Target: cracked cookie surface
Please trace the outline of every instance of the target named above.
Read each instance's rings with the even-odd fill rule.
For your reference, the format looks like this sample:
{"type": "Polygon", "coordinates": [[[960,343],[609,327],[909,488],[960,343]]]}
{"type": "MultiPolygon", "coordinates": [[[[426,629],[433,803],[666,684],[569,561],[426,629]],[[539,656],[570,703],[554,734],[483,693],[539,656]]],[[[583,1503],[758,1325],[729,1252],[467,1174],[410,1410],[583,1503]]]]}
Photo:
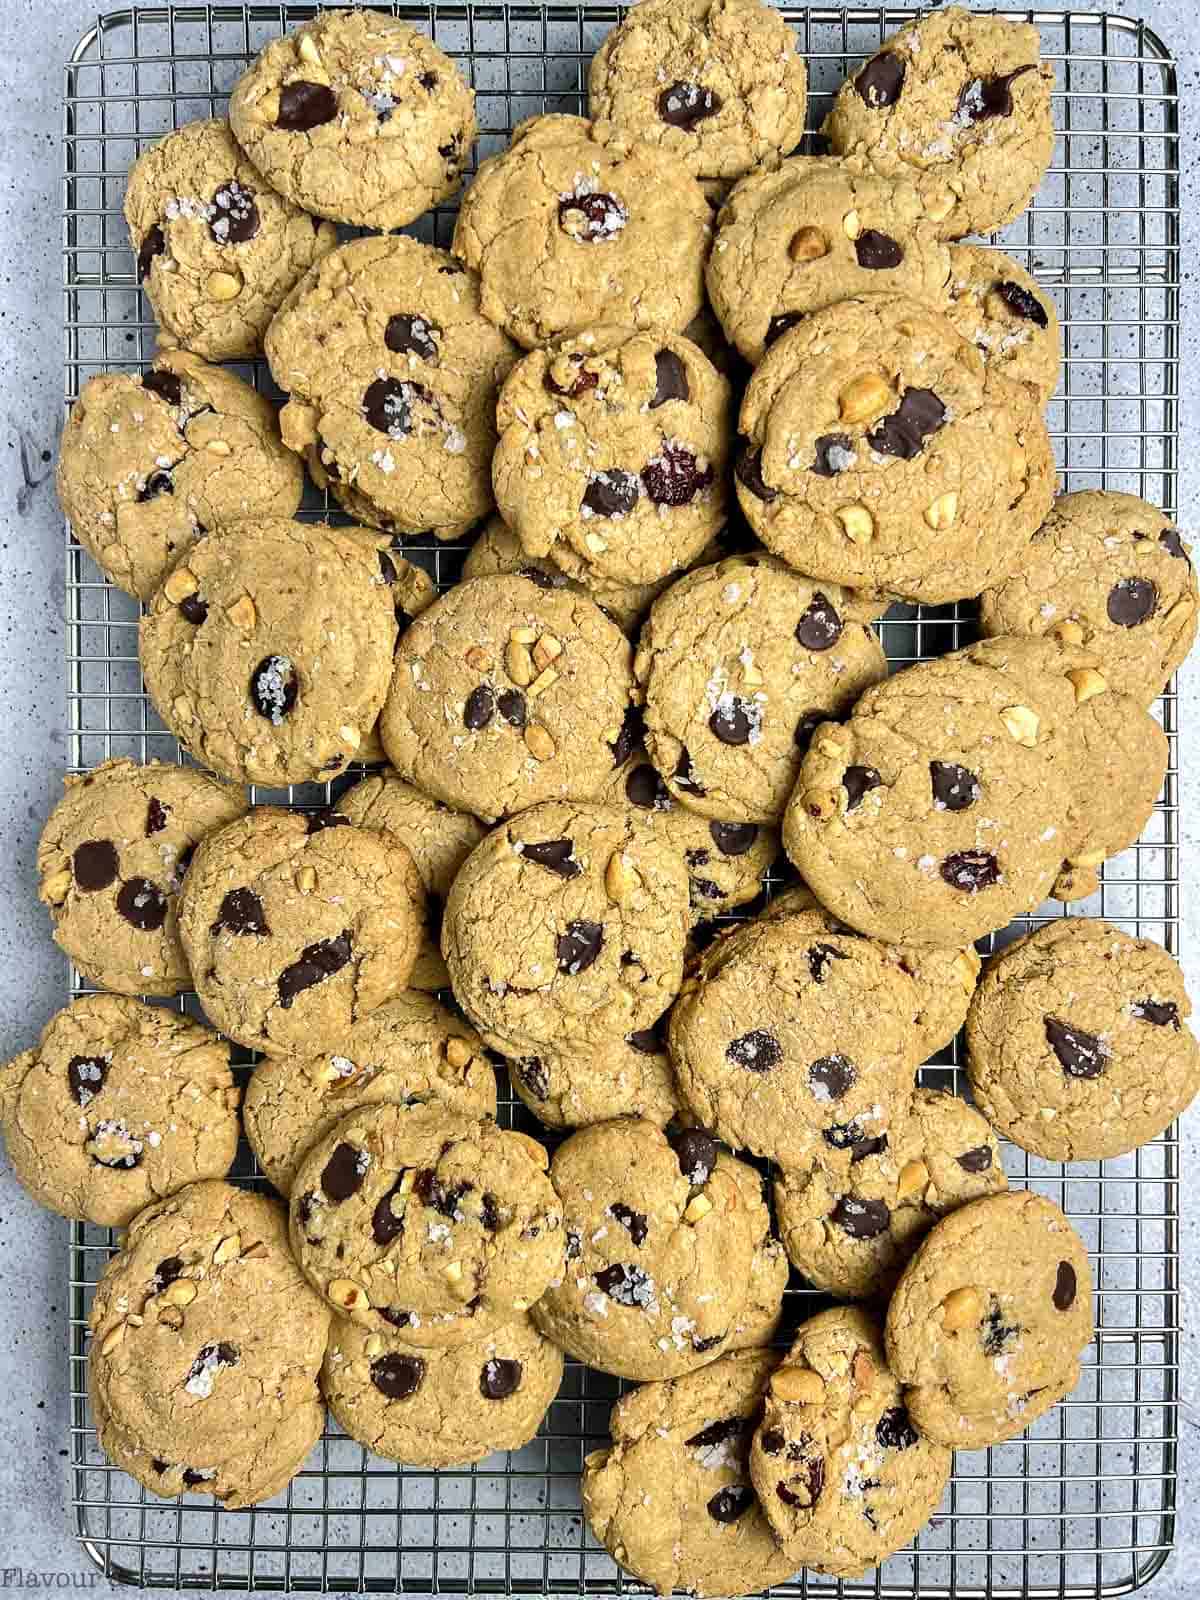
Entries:
{"type": "Polygon", "coordinates": [[[949,247],[950,268],[944,307],[946,317],[961,335],[980,350],[986,367],[1024,386],[1040,406],[1046,406],[1056,388],[1061,364],[1062,334],[1053,298],[1020,264],[1001,251],[980,245],[954,244],[949,247]]]}
{"type": "Polygon", "coordinates": [[[512,1088],[525,1105],[547,1126],[559,1128],[584,1126],[624,1116],[636,1116],[663,1127],[677,1115],[679,1104],[673,1068],[656,1027],[613,1038],[590,1049],[561,1052],[543,1048],[538,1054],[504,1060],[512,1088]]]}

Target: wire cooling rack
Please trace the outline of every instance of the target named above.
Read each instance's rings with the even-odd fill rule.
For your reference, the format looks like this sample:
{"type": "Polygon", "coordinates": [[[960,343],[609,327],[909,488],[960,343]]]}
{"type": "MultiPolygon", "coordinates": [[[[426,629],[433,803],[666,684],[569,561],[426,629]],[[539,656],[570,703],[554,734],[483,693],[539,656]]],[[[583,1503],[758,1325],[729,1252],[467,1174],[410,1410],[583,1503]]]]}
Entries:
{"type": "MultiPolygon", "coordinates": [[[[73,1499],[77,1533],[91,1557],[114,1580],[146,1586],[318,1591],[609,1594],[638,1590],[585,1531],[577,1481],[584,1453],[602,1443],[619,1382],[572,1363],[538,1438],[522,1450],[460,1471],[409,1471],[375,1458],[333,1429],[286,1492],[260,1508],[234,1512],[195,1496],[160,1502],[105,1462],[86,1408],[87,1315],[93,1288],[116,1242],[111,1231],[77,1224],[72,1233],[70,1304],[73,1499]]],[[[917,1542],[860,1583],[801,1573],[777,1592],[793,1596],[1093,1596],[1122,1594],[1147,1581],[1164,1562],[1173,1537],[1177,1430],[1177,1142],[1174,1129],[1131,1157],[1064,1168],[1005,1146],[1009,1178],[1055,1197],[1085,1237],[1096,1272],[1098,1332],[1075,1394],[1013,1443],[959,1455],[943,1505],[917,1542]]],[[[1178,154],[1176,70],[1162,41],[1135,20],[1084,13],[1006,12],[1037,23],[1057,75],[1055,160],[1032,209],[997,240],[1031,268],[1056,299],[1065,337],[1064,377],[1047,413],[1065,488],[1125,488],[1175,511],[1178,345],[1178,154]]],[[[313,5],[286,4],[138,6],[108,13],[81,40],[66,70],[64,233],[67,404],[91,374],[150,361],[156,330],[138,290],[121,210],[126,174],[138,151],[175,126],[223,111],[231,85],[265,41],[315,14],[313,5]]],[[[502,147],[518,119],[545,110],[582,111],[588,58],[622,11],[615,7],[447,4],[390,8],[438,40],[477,88],[480,159],[502,147]]],[[[146,701],[136,659],[137,605],[108,584],[67,533],[69,762],[79,770],[112,755],[177,760],[179,750],[146,701]]],[[[1176,700],[1172,689],[1159,705],[1172,750],[1163,798],[1140,843],[1105,868],[1102,890],[1074,912],[1103,916],[1176,949],[1178,901],[1176,700]]],[[[913,11],[784,8],[810,65],[812,128],[847,72],[913,11]]],[[[893,665],[941,653],[973,638],[973,607],[894,607],[880,626],[893,665]]],[[[458,576],[463,548],[416,543],[409,552],[444,586],[458,576]]],[[[796,1281],[789,1287],[785,1332],[825,1302],[796,1281]]],[[[922,1070],[923,1081],[959,1087],[958,1045],[922,1070]]],[[[449,207],[421,221],[418,236],[448,244],[454,219],[449,207]]],[[[330,791],[313,787],[254,796],[303,805],[322,804],[330,791]]],[[[501,1119],[541,1132],[503,1086],[501,1119]]],[[[249,364],[242,372],[269,389],[266,370],[249,364]]],[[[261,1183],[247,1154],[237,1172],[261,1183]]],[[[326,510],[311,489],[307,516],[326,510]]],[[[1050,905],[1025,924],[1062,913],[1050,905]]]]}

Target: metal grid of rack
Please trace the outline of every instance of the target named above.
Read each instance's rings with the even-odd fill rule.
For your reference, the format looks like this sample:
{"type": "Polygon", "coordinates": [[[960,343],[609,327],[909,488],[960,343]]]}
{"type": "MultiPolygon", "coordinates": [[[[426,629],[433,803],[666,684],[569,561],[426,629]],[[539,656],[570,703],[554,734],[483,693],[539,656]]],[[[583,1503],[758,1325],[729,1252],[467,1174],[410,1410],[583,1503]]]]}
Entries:
{"type": "MultiPolygon", "coordinates": [[[[586,1533],[578,1501],[581,1458],[606,1438],[608,1408],[622,1385],[574,1362],[537,1438],[521,1451],[457,1471],[410,1471],[373,1457],[331,1427],[302,1472],[274,1502],[239,1512],[197,1498],[160,1502],[104,1460],[86,1406],[87,1315],[93,1287],[116,1242],[110,1230],[73,1225],[70,1294],[73,1501],[77,1532],[90,1556],[114,1580],[146,1586],[318,1591],[611,1594],[639,1590],[586,1533]]],[[[985,1452],[959,1453],[943,1506],[912,1546],[857,1583],[802,1572],[776,1592],[793,1596],[1101,1596],[1131,1591],[1159,1570],[1173,1537],[1177,1424],[1177,1140],[1173,1129],[1129,1158],[1061,1167],[1004,1147],[1010,1179],[1053,1196],[1088,1242],[1096,1274],[1098,1332],[1076,1393],[1019,1439],[985,1452]]],[[[1056,73],[1056,159],[1031,210],[997,239],[1054,294],[1065,338],[1063,380],[1047,414],[1065,488],[1125,488],[1174,511],[1178,444],[1178,160],[1176,72],[1165,45],[1138,21],[1089,13],[1003,12],[1037,24],[1056,73]]],[[[148,363],[156,345],[154,323],[138,290],[121,210],[127,168],[145,145],[188,120],[221,113],[234,80],[267,40],[315,14],[315,5],[286,3],[140,5],[99,16],[66,66],[64,265],[67,405],[93,372],[148,363]]],[[[388,8],[436,38],[476,87],[480,131],[476,159],[502,148],[518,119],[545,110],[582,111],[588,59],[623,10],[615,6],[396,4],[388,8]]],[[[79,770],[110,756],[180,759],[144,694],[136,656],[137,605],[105,581],[67,532],[69,763],[79,770]]],[[[1176,700],[1170,689],[1158,706],[1172,749],[1163,797],[1140,843],[1105,868],[1101,892],[1071,912],[1104,916],[1175,949],[1178,925],[1176,700]]],[[[846,72],[914,11],[894,8],[784,8],[810,66],[810,129],[818,125],[846,72]]],[[[893,666],[941,653],[973,638],[973,607],[893,607],[879,626],[893,666]]],[[[405,548],[443,586],[457,577],[464,549],[428,542],[405,548]]],[[[795,1280],[787,1293],[784,1332],[826,1302],[795,1280]]],[[[958,1044],[921,1071],[923,1082],[960,1087],[958,1044]]],[[[410,231],[448,244],[454,208],[440,209],[410,231]]],[[[313,785],[254,798],[316,806],[330,791],[313,785]]],[[[536,1128],[504,1086],[501,1119],[536,1128]]],[[[264,389],[271,383],[260,362],[239,369],[264,389]]],[[[262,1183],[246,1154],[237,1177],[262,1183]]],[[[311,488],[304,516],[328,509],[311,488]]],[[[1049,905],[1022,926],[1062,913],[1049,905]]]]}

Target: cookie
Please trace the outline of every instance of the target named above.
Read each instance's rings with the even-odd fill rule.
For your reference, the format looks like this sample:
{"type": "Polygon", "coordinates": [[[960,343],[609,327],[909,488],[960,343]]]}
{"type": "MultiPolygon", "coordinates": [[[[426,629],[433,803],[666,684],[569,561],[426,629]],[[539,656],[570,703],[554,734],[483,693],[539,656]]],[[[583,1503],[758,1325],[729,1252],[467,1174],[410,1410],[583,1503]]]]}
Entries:
{"type": "Polygon", "coordinates": [[[839,1151],[848,1163],[858,1142],[878,1139],[902,1121],[916,1063],[908,986],[901,972],[875,944],[833,932],[815,939],[811,927],[785,918],[740,925],[708,948],[685,983],[669,1020],[669,1048],[682,1097],[698,1121],[733,1146],[802,1170],[822,1150],[839,1151]]]}
{"type": "Polygon", "coordinates": [[[46,822],[38,846],[39,897],[50,911],[54,939],[78,970],[93,983],[123,994],[173,995],[191,987],[191,977],[178,934],[176,898],[194,850],[203,836],[246,813],[244,794],[194,769],[156,761],[141,767],[128,759],[108,760],[87,773],[64,776],[64,794],[46,822]]]}
{"type": "Polygon", "coordinates": [[[246,1135],[263,1170],[282,1195],[289,1196],[297,1168],[305,1153],[344,1117],[364,1106],[384,1102],[406,1105],[432,1104],[469,1118],[495,1117],[496,1077],[473,1030],[458,1021],[430,995],[409,990],[399,994],[350,1027],[333,1048],[315,1055],[303,1052],[264,1058],[256,1067],[245,1092],[242,1110],[246,1135]]]}
{"type": "Polygon", "coordinates": [[[899,1126],[878,1138],[866,1137],[849,1145],[849,1162],[817,1156],[807,1168],[788,1170],[775,1181],[774,1194],[780,1233],[791,1261],[813,1286],[844,1299],[885,1299],[920,1241],[940,1218],[965,1203],[1006,1188],[1007,1182],[996,1140],[983,1117],[955,1095],[918,1087],[899,1126]]]}
{"type": "Polygon", "coordinates": [[[756,1350],[727,1355],[699,1371],[669,1381],[644,1383],[617,1402],[611,1416],[612,1445],[585,1456],[581,1486],[584,1513],[590,1530],[624,1569],[665,1595],[678,1589],[709,1596],[751,1595],[789,1578],[796,1569],[777,1541],[750,1482],[747,1457],[767,1381],[779,1358],[775,1352],[756,1350]]]}
{"type": "Polygon", "coordinates": [[[296,1257],[310,1282],[339,1310],[368,1329],[378,1330],[381,1315],[407,1339],[417,1323],[450,1322],[461,1343],[473,1326],[463,1313],[476,1308],[508,1318],[528,1308],[563,1269],[563,1211],[546,1174],[548,1158],[542,1146],[527,1135],[503,1130],[490,1120],[475,1120],[438,1107],[375,1103],[347,1114],[308,1150],[294,1177],[291,1200],[291,1240],[296,1257]]]}
{"type": "Polygon", "coordinates": [[[234,87],[228,112],[237,141],[273,189],[317,215],[386,232],[403,226],[458,191],[476,133],[474,94],[452,61],[424,34],[393,17],[357,10],[322,13],[284,37],[271,40],[234,87]]]}
{"type": "Polygon", "coordinates": [[[711,236],[711,211],[702,190],[678,159],[611,126],[555,113],[519,122],[506,149],[484,161],[462,201],[453,239],[453,253],[481,275],[483,314],[527,349],[605,323],[670,331],[685,328],[703,304],[703,264],[711,236]]]}
{"type": "Polygon", "coordinates": [[[662,1128],[678,1114],[679,1104],[673,1069],[657,1027],[613,1038],[591,1048],[563,1053],[547,1051],[506,1061],[511,1087],[527,1107],[547,1126],[558,1128],[578,1127],[625,1116],[640,1117],[662,1128]]]}
{"type": "Polygon", "coordinates": [[[651,1027],[670,1004],[681,983],[684,939],[688,918],[688,879],[682,860],[630,812],[597,806],[552,802],[530,808],[493,830],[462,867],[447,901],[442,946],[457,1000],[488,1043],[508,1056],[586,1050],[651,1027]]]}
{"type": "Polygon", "coordinates": [[[224,1177],[233,1161],[238,1141],[237,1092],[230,1070],[228,1046],[208,1029],[176,1013],[105,993],[79,996],[49,1020],[36,1046],[0,1067],[0,1123],[13,1172],[24,1188],[41,1204],[62,1215],[108,1227],[123,1227],[147,1205],[199,1180],[224,1177]]]}
{"type": "Polygon", "coordinates": [[[516,1451],[534,1437],[561,1384],[564,1358],[538,1331],[524,1314],[491,1331],[446,1349],[434,1350],[409,1345],[389,1332],[369,1331],[343,1318],[337,1322],[324,1363],[322,1386],[333,1416],[346,1433],[377,1455],[412,1466],[443,1468],[476,1462],[497,1451],[516,1451]]]}
{"type": "Polygon", "coordinates": [[[816,721],[847,711],[862,691],[887,675],[887,658],[872,628],[850,613],[851,599],[833,584],[823,588],[768,557],[748,555],[691,571],[656,602],[642,631],[633,667],[645,697],[646,747],[671,796],[687,808],[708,817],[749,824],[778,824],[800,769],[803,743],[816,721]]]}
{"type": "Polygon", "coordinates": [[[929,1233],[906,1268],[889,1305],[885,1329],[888,1366],[905,1387],[904,1402],[920,1434],[952,1448],[982,1448],[1019,1435],[1075,1386],[1080,1376],[1079,1358],[1093,1335],[1091,1274],[1085,1245],[1057,1205],[1037,1193],[1014,1191],[975,1201],[946,1217],[929,1233]]]}
{"type": "Polygon", "coordinates": [[[1200,1053],[1186,1022],[1192,1008],[1176,961],[1155,942],[1132,937],[1105,921],[1079,918],[1050,923],[1014,942],[989,962],[967,1020],[968,1071],[974,1098],[994,1125],[1025,1150],[1052,1161],[1095,1160],[1126,1154],[1158,1135],[1200,1090],[1200,1053]]]}
{"type": "Polygon", "coordinates": [[[139,279],[155,314],[162,346],[180,346],[212,361],[242,358],[258,353],[268,324],[290,290],[336,243],[336,229],[311,217],[263,177],[238,147],[225,120],[213,119],[189,123],[144,150],[130,171],[123,207],[139,279]]]}
{"type": "Polygon", "coordinates": [[[739,427],[744,438],[735,467],[740,502],[754,532],[777,556],[817,579],[935,604],[976,595],[1010,570],[1050,507],[1056,471],[1044,420],[1024,388],[999,375],[938,311],[903,296],[861,295],[813,313],[778,339],[755,372],[742,405],[739,427]]]}
{"type": "Polygon", "coordinates": [[[623,585],[653,583],[691,564],[725,521],[727,452],[731,421],[731,387],[697,347],[680,334],[598,326],[526,355],[503,386],[497,410],[498,444],[492,470],[498,508],[530,557],[550,557],[563,572],[586,582],[589,574],[623,585]]]}
{"type": "Polygon", "coordinates": [[[907,1544],[937,1509],[950,1477],[952,1452],[916,1433],[902,1402],[900,1385],[887,1367],[881,1326],[858,1308],[839,1307],[815,1315],[800,1326],[788,1354],[767,1380],[762,1418],[750,1439],[749,1473],[761,1507],[793,1564],[844,1578],[860,1577],[907,1544]]]}
{"type": "Polygon", "coordinates": [[[480,313],[479,279],[444,251],[403,236],[372,236],[343,245],[304,278],[273,320],[264,345],[274,379],[290,395],[279,419],[285,443],[303,455],[319,488],[328,488],[352,517],[403,537],[430,532],[442,540],[457,538],[493,508],[490,464],[496,441],[495,398],[519,351],[480,313]]]}
{"type": "Polygon", "coordinates": [[[148,693],[167,726],[198,760],[234,781],[274,787],[329,779],[354,759],[385,700],[397,630],[392,601],[374,549],[351,531],[269,517],[205,534],[170,571],[142,616],[138,651],[148,693]]]}
{"type": "Polygon", "coordinates": [[[1197,630],[1197,580],[1180,533],[1163,513],[1137,497],[1112,491],[1087,490],[1061,495],[1008,576],[981,596],[980,621],[985,634],[1051,634],[1095,653],[1112,688],[1149,705],[1190,650],[1197,630]]]}
{"type": "Polygon", "coordinates": [[[949,246],[950,267],[944,312],[957,331],[980,351],[987,368],[1023,385],[1040,407],[1046,405],[1056,389],[1061,363],[1062,335],[1053,298],[1023,267],[1003,252],[983,246],[958,244],[949,246]]]}
{"type": "Polygon", "coordinates": [[[288,1249],[284,1211],[271,1199],[217,1182],[201,1182],[141,1212],[130,1225],[123,1248],[109,1261],[95,1294],[91,1312],[90,1378],[99,1408],[156,1460],[213,1467],[270,1447],[282,1423],[296,1411],[318,1405],[316,1380],[329,1333],[329,1311],[305,1282],[288,1249]]]}
{"type": "Polygon", "coordinates": [[[441,802],[491,821],[553,798],[587,800],[596,795],[614,764],[633,688],[630,644],[591,600],[569,592],[543,590],[523,577],[497,576],[460,583],[443,595],[400,638],[380,731],[387,755],[398,774],[441,802]]]}
{"type": "Polygon", "coordinates": [[[768,347],[785,331],[809,313],[866,291],[897,293],[936,304],[945,297],[951,262],[911,183],[887,181],[854,159],[800,156],[742,179],[722,206],[706,271],[707,292],[727,337],[750,363],[757,365],[768,347]]]}
{"type": "Polygon", "coordinates": [[[87,380],[73,408],[63,435],[56,472],[57,496],[76,538],[113,584],[142,599],[149,599],[173,563],[204,529],[243,517],[290,516],[298,509],[303,491],[303,468],[281,441],[275,407],[232,373],[181,351],[163,351],[145,374],[107,373],[87,380]]]}
{"type": "Polygon", "coordinates": [[[646,1121],[623,1119],[583,1128],[558,1147],[551,1164],[551,1179],[562,1206],[566,1239],[566,1270],[535,1305],[532,1316],[542,1332],[575,1359],[624,1378],[671,1377],[708,1363],[723,1351],[749,1293],[751,1258],[770,1227],[758,1174],[729,1156],[702,1130],[685,1130],[672,1139],[646,1121]]]}
{"type": "Polygon", "coordinates": [[[442,913],[453,879],[467,857],[487,831],[475,817],[437,802],[387,769],[363,779],[339,797],[332,814],[345,817],[353,824],[396,836],[408,849],[426,890],[427,928],[408,982],[410,988],[433,992],[448,987],[450,981],[439,948],[442,913]]]}
{"type": "Polygon", "coordinates": [[[1036,694],[998,667],[977,663],[970,648],[907,668],[864,694],[846,725],[823,724],[818,728],[784,819],[783,838],[788,855],[821,903],[836,917],[867,934],[898,943],[964,946],[1041,903],[1051,888],[1062,864],[1071,793],[1060,762],[1051,759],[1049,730],[1054,729],[1061,699],[1048,676],[1036,694]]]}
{"type": "Polygon", "coordinates": [[[423,919],[423,888],[412,858],[397,838],[363,828],[326,826],[325,816],[260,806],[246,817],[207,836],[192,859],[179,905],[179,930],[201,1003],[212,1021],[238,1043],[268,1054],[313,1053],[337,1048],[350,1028],[402,990],[415,960],[423,919]]]}
{"type": "Polygon", "coordinates": [[[835,154],[857,153],[884,177],[914,183],[922,198],[927,215],[945,239],[998,230],[1025,210],[1049,166],[1055,138],[1051,107],[1054,69],[1039,58],[1040,41],[1037,27],[951,7],[901,28],[842,87],[822,128],[835,154]]]}
{"type": "Polygon", "coordinates": [[[591,62],[588,79],[590,117],[615,123],[639,139],[673,155],[696,177],[734,179],[796,147],[804,133],[808,75],[796,36],[773,6],[750,0],[649,0],[608,33],[591,62]]]}

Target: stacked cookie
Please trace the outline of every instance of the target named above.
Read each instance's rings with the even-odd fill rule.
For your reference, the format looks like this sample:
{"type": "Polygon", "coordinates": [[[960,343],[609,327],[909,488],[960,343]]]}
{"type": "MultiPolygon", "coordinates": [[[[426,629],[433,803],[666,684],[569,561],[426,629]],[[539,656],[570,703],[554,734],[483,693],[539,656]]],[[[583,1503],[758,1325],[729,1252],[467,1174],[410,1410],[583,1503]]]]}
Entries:
{"type": "Polygon", "coordinates": [[[830,156],[790,156],[805,125],[806,71],[789,28],[760,0],[643,0],[594,57],[588,117],[533,117],[478,168],[447,250],[382,231],[338,245],[333,222],[393,230],[457,192],[476,133],[471,89],[423,34],[371,10],[327,13],[267,47],[234,89],[228,120],[189,125],[138,158],[125,211],[162,347],[149,372],[92,378],[65,431],[58,488],[76,535],[110,580],[144,602],[138,653],[160,718],[205,771],[116,760],[68,783],[39,849],[40,890],[61,948],[102,994],[75,1001],[0,1076],[0,1119],[20,1180],[62,1214],[130,1229],[95,1298],[93,1411],[104,1450],[154,1493],[210,1492],[232,1506],[271,1496],[300,1465],[324,1414],[377,1454],[427,1468],[476,1461],[536,1434],[570,1358],[641,1385],[614,1408],[611,1445],[586,1458],[581,1489],[590,1528],[631,1574],[660,1588],[744,1594],[809,1568],[853,1577],[904,1545],[940,1503],[954,1451],[1011,1438],[1073,1387],[1093,1327],[1087,1251],[1057,1206],[1007,1184],[996,1132],[1049,1159],[1101,1159],[1156,1136],[1200,1086],[1187,994],[1164,950],[1082,918],[1035,931],[981,969],[974,945],[1046,898],[1083,899],[1146,823],[1166,769],[1166,738],[1146,709],[1195,638],[1198,588],[1179,531],[1143,501],[1095,491],[1059,499],[1043,409],[1058,379],[1060,335],[1052,300],[1015,262],[962,236],[998,228],[1027,206],[1051,156],[1050,78],[1033,28],[950,8],[903,28],[843,85],[825,126],[830,156]],[[894,599],[938,603],[980,596],[984,640],[890,676],[874,623],[894,599]],[[790,1267],[845,1305],[804,1322],[784,1360],[770,1351],[790,1267]],[[259,1056],[239,1111],[226,1045],[211,1030],[139,1002],[192,989],[220,1032],[259,1056]],[[965,1024],[976,1108],[914,1080],[965,1024]],[[418,535],[452,546],[475,529],[460,581],[440,594],[403,542],[418,535]],[[803,881],[719,936],[712,918],[756,901],[781,842],[803,881]],[[225,1186],[240,1126],[287,1208],[225,1186]],[[559,1146],[499,1127],[495,1065],[559,1146]],[[214,361],[262,352],[286,399],[280,412],[214,361]],[[337,785],[317,811],[248,804],[243,786],[337,785]],[[296,521],[306,474],[354,523],[296,521]]]}

